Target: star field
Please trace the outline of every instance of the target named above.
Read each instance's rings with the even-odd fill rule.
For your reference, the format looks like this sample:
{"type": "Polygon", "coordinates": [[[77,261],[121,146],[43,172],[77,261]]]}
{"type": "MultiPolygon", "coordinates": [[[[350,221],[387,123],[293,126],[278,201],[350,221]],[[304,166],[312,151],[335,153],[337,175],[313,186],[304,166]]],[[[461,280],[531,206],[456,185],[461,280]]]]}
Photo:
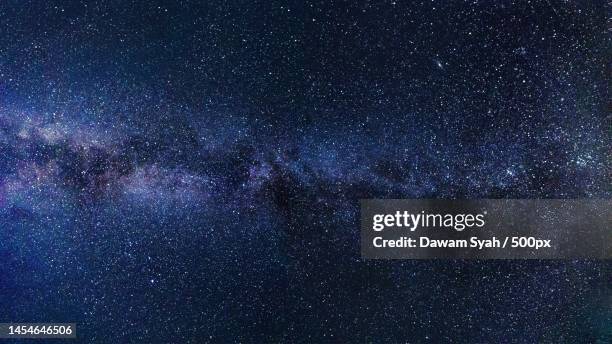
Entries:
{"type": "Polygon", "coordinates": [[[609,261],[363,261],[359,249],[359,198],[610,198],[609,34],[606,2],[538,1],[396,1],[320,2],[234,1],[5,1],[0,5],[0,322],[76,322],[79,341],[86,343],[390,343],[495,342],[606,343],[612,338],[609,261]]]}

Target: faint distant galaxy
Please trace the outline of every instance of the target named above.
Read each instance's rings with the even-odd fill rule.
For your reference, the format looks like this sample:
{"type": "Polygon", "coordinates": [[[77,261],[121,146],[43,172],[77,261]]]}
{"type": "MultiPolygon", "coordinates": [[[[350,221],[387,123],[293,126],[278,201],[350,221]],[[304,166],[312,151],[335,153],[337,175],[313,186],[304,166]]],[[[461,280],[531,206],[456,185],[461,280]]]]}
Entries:
{"type": "Polygon", "coordinates": [[[533,342],[604,343],[611,338],[609,261],[364,261],[359,254],[359,198],[610,198],[610,117],[607,110],[610,45],[605,2],[542,1],[411,2],[389,1],[326,2],[180,1],[8,1],[0,5],[0,322],[77,322],[81,342],[120,343],[284,342],[288,343],[413,342],[533,342]]]}

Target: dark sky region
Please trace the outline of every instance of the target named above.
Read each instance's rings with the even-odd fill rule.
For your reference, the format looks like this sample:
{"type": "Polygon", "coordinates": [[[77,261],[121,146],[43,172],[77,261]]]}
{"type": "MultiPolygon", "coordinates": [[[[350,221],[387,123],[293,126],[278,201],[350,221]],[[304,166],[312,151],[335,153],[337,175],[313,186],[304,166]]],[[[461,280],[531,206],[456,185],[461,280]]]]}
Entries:
{"type": "Polygon", "coordinates": [[[0,2],[0,322],[77,322],[80,343],[445,343],[606,343],[612,336],[610,261],[384,261],[362,260],[359,251],[359,198],[610,198],[609,34],[606,1],[158,1],[38,1],[10,0],[0,2]]]}

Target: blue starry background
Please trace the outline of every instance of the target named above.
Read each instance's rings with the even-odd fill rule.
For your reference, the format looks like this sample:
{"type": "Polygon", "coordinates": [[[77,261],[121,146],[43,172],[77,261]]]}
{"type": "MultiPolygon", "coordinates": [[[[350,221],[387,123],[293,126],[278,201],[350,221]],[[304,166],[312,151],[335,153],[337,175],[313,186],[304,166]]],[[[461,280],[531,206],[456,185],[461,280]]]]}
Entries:
{"type": "Polygon", "coordinates": [[[272,1],[41,1],[7,0],[0,2],[0,322],[77,322],[79,343],[443,343],[609,343],[612,336],[612,281],[609,261],[365,261],[359,257],[359,198],[610,198],[609,9],[605,1],[272,1]]]}

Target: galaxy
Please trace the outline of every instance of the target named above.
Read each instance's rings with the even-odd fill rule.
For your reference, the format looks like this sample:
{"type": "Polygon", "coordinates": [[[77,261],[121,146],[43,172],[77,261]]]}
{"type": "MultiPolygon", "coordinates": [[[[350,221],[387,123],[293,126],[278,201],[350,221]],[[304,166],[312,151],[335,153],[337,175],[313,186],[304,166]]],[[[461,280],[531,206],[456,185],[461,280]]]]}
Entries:
{"type": "Polygon", "coordinates": [[[65,342],[102,343],[602,343],[612,340],[612,266],[608,260],[366,260],[360,254],[359,199],[611,198],[611,157],[609,101],[609,5],[604,1],[296,1],[53,1],[8,0],[0,2],[0,322],[77,322],[78,339],[65,342]]]}

